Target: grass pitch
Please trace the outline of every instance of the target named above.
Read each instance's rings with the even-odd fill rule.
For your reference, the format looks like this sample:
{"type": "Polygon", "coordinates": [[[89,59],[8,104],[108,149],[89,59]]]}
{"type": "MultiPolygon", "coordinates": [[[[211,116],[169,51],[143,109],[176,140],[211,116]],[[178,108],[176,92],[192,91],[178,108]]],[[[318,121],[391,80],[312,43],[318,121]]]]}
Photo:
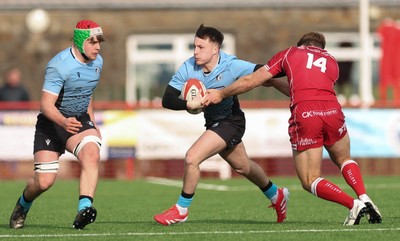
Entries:
{"type": "MultiPolygon", "coordinates": [[[[36,200],[30,211],[24,228],[19,230],[9,230],[8,222],[16,201],[25,185],[25,181],[0,181],[0,240],[111,240],[115,241],[120,240],[216,240],[221,241],[230,240],[281,240],[289,241],[294,240],[320,241],[345,240],[397,240],[400,233],[400,211],[399,204],[400,177],[364,177],[368,193],[380,209],[383,217],[383,223],[370,225],[364,217],[359,226],[342,226],[343,221],[348,213],[347,209],[336,204],[321,200],[302,190],[297,178],[284,178],[272,177],[273,182],[280,186],[287,186],[291,194],[288,209],[288,216],[284,224],[276,224],[275,210],[267,208],[269,202],[258,189],[245,179],[241,178],[226,180],[202,179],[189,212],[188,222],[167,227],[157,224],[153,219],[153,215],[167,209],[176,202],[181,189],[181,180],[163,180],[157,179],[126,181],[100,180],[98,187],[94,205],[98,211],[97,220],[82,230],[72,229],[72,222],[77,212],[78,194],[78,181],[58,180],[52,188],[36,200]]],[[[335,182],[350,194],[355,195],[340,177],[328,178],[335,182]]]]}

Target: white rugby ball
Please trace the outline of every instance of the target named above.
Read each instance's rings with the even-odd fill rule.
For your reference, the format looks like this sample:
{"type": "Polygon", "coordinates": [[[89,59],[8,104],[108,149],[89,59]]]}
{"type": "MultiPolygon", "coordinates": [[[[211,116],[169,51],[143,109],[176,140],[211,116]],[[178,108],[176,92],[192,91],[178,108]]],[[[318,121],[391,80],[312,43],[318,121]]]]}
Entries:
{"type": "MultiPolygon", "coordinates": [[[[203,98],[206,92],[206,89],[204,85],[200,80],[193,78],[191,78],[186,81],[182,89],[180,98],[188,101],[193,100],[194,97],[198,94],[200,94],[203,98]]],[[[198,114],[202,112],[204,108],[200,108],[198,109],[188,110],[189,113],[194,114],[198,114]]]]}

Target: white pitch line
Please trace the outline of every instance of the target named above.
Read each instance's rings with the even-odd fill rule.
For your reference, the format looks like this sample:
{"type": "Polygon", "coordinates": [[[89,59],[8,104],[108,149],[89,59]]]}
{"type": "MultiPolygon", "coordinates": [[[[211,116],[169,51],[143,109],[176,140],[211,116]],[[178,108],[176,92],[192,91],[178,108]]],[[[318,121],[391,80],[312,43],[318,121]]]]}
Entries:
{"type": "MultiPolygon", "coordinates": [[[[197,187],[199,189],[211,190],[220,191],[244,191],[254,190],[258,189],[254,186],[231,186],[212,184],[199,183],[197,187]]],[[[161,185],[178,187],[182,187],[182,181],[175,180],[163,178],[153,177],[149,177],[145,179],[148,183],[151,183],[161,185]]],[[[391,184],[374,184],[364,185],[369,189],[400,189],[400,183],[393,183],[391,184]]],[[[295,185],[285,186],[290,190],[303,190],[300,184],[299,185],[295,185]]],[[[343,189],[351,189],[347,185],[340,187],[343,189]]]]}
{"type": "Polygon", "coordinates": [[[305,229],[283,230],[260,230],[238,231],[207,231],[185,232],[166,232],[134,233],[130,232],[126,233],[109,233],[75,234],[41,234],[9,235],[0,235],[0,238],[51,238],[74,237],[96,237],[119,236],[168,236],[189,235],[187,236],[196,235],[203,235],[224,234],[228,235],[243,234],[267,234],[276,233],[280,234],[289,233],[307,233],[312,232],[316,233],[341,232],[396,232],[400,231],[400,228],[378,228],[374,229],[305,229]]]}
{"type": "MultiPolygon", "coordinates": [[[[199,183],[196,188],[209,190],[226,191],[244,191],[257,189],[254,187],[247,187],[249,186],[239,187],[237,186],[235,187],[223,185],[199,183]]],[[[182,181],[174,180],[163,178],[151,177],[149,177],[145,179],[148,183],[152,183],[154,184],[170,186],[181,187],[182,185],[182,181]]]]}

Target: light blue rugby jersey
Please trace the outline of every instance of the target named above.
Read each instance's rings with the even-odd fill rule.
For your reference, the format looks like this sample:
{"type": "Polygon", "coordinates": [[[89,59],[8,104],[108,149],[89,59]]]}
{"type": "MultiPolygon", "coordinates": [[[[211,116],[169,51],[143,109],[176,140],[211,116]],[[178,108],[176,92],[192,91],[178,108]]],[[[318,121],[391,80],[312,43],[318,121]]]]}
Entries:
{"type": "MultiPolygon", "coordinates": [[[[235,56],[227,54],[220,50],[220,59],[218,65],[207,75],[203,73],[202,68],[195,63],[194,56],[185,61],[180,67],[169,83],[173,87],[181,91],[184,84],[188,79],[193,78],[201,80],[207,89],[222,89],[231,84],[239,78],[253,72],[256,64],[239,59],[235,56]]],[[[207,122],[214,122],[232,116],[233,97],[230,97],[225,99],[218,104],[209,106],[204,109],[204,116],[207,122]]]]}
{"type": "Polygon", "coordinates": [[[55,105],[64,116],[71,116],[80,115],[87,112],[90,99],[99,81],[103,63],[103,59],[99,54],[95,60],[88,63],[82,63],[74,57],[71,46],[59,53],[50,60],[46,67],[46,71],[43,89],[45,91],[58,95],[58,99],[55,105]]]}

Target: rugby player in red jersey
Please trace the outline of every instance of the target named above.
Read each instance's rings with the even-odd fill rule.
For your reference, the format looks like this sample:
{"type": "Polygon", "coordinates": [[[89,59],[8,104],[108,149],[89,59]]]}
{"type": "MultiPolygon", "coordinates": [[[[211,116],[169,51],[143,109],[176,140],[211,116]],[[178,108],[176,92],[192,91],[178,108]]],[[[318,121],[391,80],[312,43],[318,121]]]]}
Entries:
{"type": "Polygon", "coordinates": [[[358,164],[350,157],[350,139],[346,128],[345,117],[336,96],[334,87],[339,75],[337,60],[325,50],[325,37],[321,33],[311,32],[302,36],[296,46],[290,47],[276,54],[261,68],[249,75],[242,77],[226,88],[218,90],[207,90],[207,94],[201,102],[205,105],[216,104],[226,97],[241,94],[261,85],[268,86],[273,86],[290,97],[290,109],[291,113],[288,130],[293,153],[295,168],[303,188],[307,191],[322,199],[337,203],[349,209],[349,214],[345,220],[344,225],[358,225],[362,216],[367,216],[369,223],[381,223],[382,219],[379,210],[367,194],[358,164]],[[321,166],[323,154],[323,146],[327,151],[331,159],[340,170],[345,180],[357,195],[355,199],[343,191],[340,187],[321,176],[321,166]],[[286,75],[287,79],[278,78],[286,75]]]}

